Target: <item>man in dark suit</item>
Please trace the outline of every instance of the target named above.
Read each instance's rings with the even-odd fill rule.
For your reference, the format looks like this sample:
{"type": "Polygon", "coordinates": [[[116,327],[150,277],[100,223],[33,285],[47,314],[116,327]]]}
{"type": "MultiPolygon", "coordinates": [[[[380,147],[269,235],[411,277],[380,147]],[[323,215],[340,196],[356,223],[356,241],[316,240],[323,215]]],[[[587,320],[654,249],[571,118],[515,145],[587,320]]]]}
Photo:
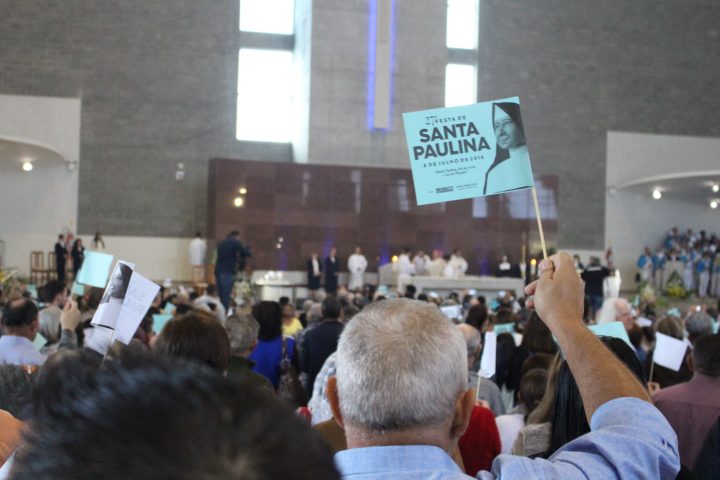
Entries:
{"type": "Polygon", "coordinates": [[[308,290],[312,292],[316,291],[320,288],[322,271],[323,268],[321,262],[317,253],[313,252],[310,259],[308,259],[306,266],[307,266],[308,286],[308,290]]]}
{"type": "Polygon", "coordinates": [[[312,395],[313,387],[316,377],[322,368],[326,360],[337,348],[338,341],[344,327],[339,318],[341,313],[341,305],[337,297],[329,296],[322,303],[322,319],[319,325],[306,331],[301,341],[300,356],[300,370],[308,375],[305,387],[309,395],[312,395]]]}
{"type": "Polygon", "coordinates": [[[244,271],[246,258],[251,256],[249,249],[242,244],[239,239],[239,231],[232,231],[217,247],[217,256],[215,268],[215,273],[217,285],[217,289],[221,302],[227,311],[228,309],[235,275],[238,270],[244,271]]]}
{"type": "Polygon", "coordinates": [[[331,248],[329,256],[324,260],[325,266],[324,272],[325,274],[325,289],[327,294],[333,294],[337,293],[340,264],[336,256],[336,248],[331,248]]]}
{"type": "Polygon", "coordinates": [[[60,234],[56,243],[54,247],[54,251],[56,259],[56,265],[57,279],[61,282],[65,283],[66,271],[66,262],[68,254],[67,247],[65,243],[65,238],[63,234],[60,234]]]}

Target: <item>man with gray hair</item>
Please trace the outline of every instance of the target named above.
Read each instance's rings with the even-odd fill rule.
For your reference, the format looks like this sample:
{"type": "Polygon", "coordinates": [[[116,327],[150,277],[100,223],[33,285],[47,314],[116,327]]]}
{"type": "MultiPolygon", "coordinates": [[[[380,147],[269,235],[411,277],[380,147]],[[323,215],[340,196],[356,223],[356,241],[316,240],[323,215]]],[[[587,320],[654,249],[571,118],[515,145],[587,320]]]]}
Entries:
{"type": "Polygon", "coordinates": [[[480,331],[476,328],[467,324],[461,324],[456,327],[462,332],[466,344],[467,352],[468,376],[468,388],[476,391],[476,398],[487,402],[491,411],[496,416],[505,414],[506,410],[498,386],[491,380],[486,378],[482,378],[478,373],[476,366],[480,359],[482,348],[482,337],[480,331]]]}
{"type": "Polygon", "coordinates": [[[696,311],[689,315],[685,320],[685,327],[688,334],[688,339],[692,345],[695,341],[699,336],[708,335],[713,333],[713,324],[712,317],[704,311],[696,311]]]}
{"type": "Polygon", "coordinates": [[[236,314],[227,318],[225,326],[230,343],[230,360],[227,375],[228,377],[249,382],[252,386],[263,388],[273,389],[272,385],[265,377],[254,372],[253,369],[255,363],[248,358],[257,345],[259,329],[259,324],[251,315],[243,314],[236,314]]]}
{"type": "MultiPolygon", "coordinates": [[[[450,457],[467,427],[475,401],[475,392],[467,388],[467,348],[460,331],[437,309],[426,303],[405,299],[392,299],[368,306],[353,319],[342,334],[337,351],[337,374],[328,381],[327,394],[335,419],[345,431],[348,450],[336,453],[336,463],[344,478],[370,480],[430,478],[437,479],[473,478],[463,474],[450,457]]],[[[492,472],[478,472],[479,479],[571,478],[596,479],[635,478],[674,479],[680,467],[675,434],[666,420],[650,402],[646,389],[583,323],[583,286],[569,255],[559,254],[541,262],[540,279],[526,287],[526,293],[535,297],[527,305],[536,310],[555,336],[575,377],[592,431],[565,445],[548,460],[501,455],[493,462],[492,472]]]]}

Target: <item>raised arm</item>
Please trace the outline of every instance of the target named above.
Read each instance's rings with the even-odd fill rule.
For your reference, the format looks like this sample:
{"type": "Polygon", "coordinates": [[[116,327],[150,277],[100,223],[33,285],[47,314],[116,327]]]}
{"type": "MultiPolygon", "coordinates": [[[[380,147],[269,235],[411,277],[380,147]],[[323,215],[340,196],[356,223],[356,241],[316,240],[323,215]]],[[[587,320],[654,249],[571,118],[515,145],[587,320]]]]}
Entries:
{"type": "Polygon", "coordinates": [[[540,278],[526,287],[526,293],[534,296],[529,305],[534,306],[541,319],[545,322],[555,336],[573,374],[581,394],[588,422],[590,422],[595,411],[603,404],[611,400],[622,397],[633,397],[650,402],[650,398],[646,390],[634,374],[612,353],[603,344],[583,323],[583,282],[575,270],[572,259],[569,255],[560,253],[541,263],[540,278]]]}

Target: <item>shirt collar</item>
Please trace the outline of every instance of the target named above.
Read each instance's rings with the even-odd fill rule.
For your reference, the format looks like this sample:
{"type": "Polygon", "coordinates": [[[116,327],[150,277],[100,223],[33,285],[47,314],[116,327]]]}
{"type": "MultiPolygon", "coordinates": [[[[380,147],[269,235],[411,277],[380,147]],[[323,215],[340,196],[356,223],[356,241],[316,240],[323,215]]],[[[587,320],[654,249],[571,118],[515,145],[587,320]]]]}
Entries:
{"type": "Polygon", "coordinates": [[[411,445],[407,446],[380,446],[351,449],[338,452],[335,456],[335,463],[343,476],[357,474],[370,473],[414,471],[448,471],[462,473],[458,466],[447,453],[438,447],[425,445],[411,445]]]}
{"type": "Polygon", "coordinates": [[[34,348],[33,342],[25,337],[15,335],[5,334],[0,339],[0,343],[10,347],[21,346],[28,346],[34,348]]]}

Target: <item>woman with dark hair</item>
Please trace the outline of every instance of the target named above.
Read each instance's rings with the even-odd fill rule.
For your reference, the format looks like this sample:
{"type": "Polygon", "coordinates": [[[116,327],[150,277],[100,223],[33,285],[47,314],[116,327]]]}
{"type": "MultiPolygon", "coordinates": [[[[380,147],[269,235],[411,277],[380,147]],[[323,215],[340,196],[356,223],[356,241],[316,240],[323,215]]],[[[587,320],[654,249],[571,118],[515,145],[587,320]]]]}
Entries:
{"type": "MultiPolygon", "coordinates": [[[[516,443],[513,447],[514,454],[536,457],[548,458],[564,445],[590,431],[579,389],[567,362],[563,360],[559,367],[555,381],[554,401],[549,417],[549,423],[532,425],[521,430],[518,440],[523,439],[523,445],[516,443]],[[536,434],[531,433],[528,429],[534,430],[536,434]]],[[[625,341],[612,337],[600,336],[600,340],[635,374],[642,385],[646,384],[643,368],[634,351],[625,341]]]]}
{"type": "Polygon", "coordinates": [[[253,306],[252,315],[260,325],[258,336],[258,343],[255,349],[248,358],[255,363],[254,371],[266,377],[276,390],[279,386],[280,374],[280,364],[285,356],[290,359],[293,366],[299,371],[299,364],[295,341],[291,338],[282,337],[282,310],[278,302],[263,301],[253,306]]]}
{"type": "Polygon", "coordinates": [[[553,355],[557,352],[557,346],[554,341],[550,330],[540,318],[534,310],[525,325],[522,341],[519,347],[514,350],[510,363],[506,384],[506,389],[515,391],[515,400],[517,400],[517,393],[520,381],[522,377],[522,364],[529,358],[535,354],[542,353],[553,355]]]}
{"type": "Polygon", "coordinates": [[[153,345],[153,350],[160,353],[192,360],[209,367],[221,373],[225,373],[228,369],[230,358],[230,344],[228,336],[224,328],[212,314],[199,310],[193,310],[186,314],[175,317],[164,326],[153,345]]]}
{"type": "Polygon", "coordinates": [[[485,181],[483,191],[483,196],[533,186],[532,172],[529,163],[529,158],[521,116],[519,104],[510,102],[493,103],[493,125],[497,142],[495,159],[485,174],[485,181]]]}

